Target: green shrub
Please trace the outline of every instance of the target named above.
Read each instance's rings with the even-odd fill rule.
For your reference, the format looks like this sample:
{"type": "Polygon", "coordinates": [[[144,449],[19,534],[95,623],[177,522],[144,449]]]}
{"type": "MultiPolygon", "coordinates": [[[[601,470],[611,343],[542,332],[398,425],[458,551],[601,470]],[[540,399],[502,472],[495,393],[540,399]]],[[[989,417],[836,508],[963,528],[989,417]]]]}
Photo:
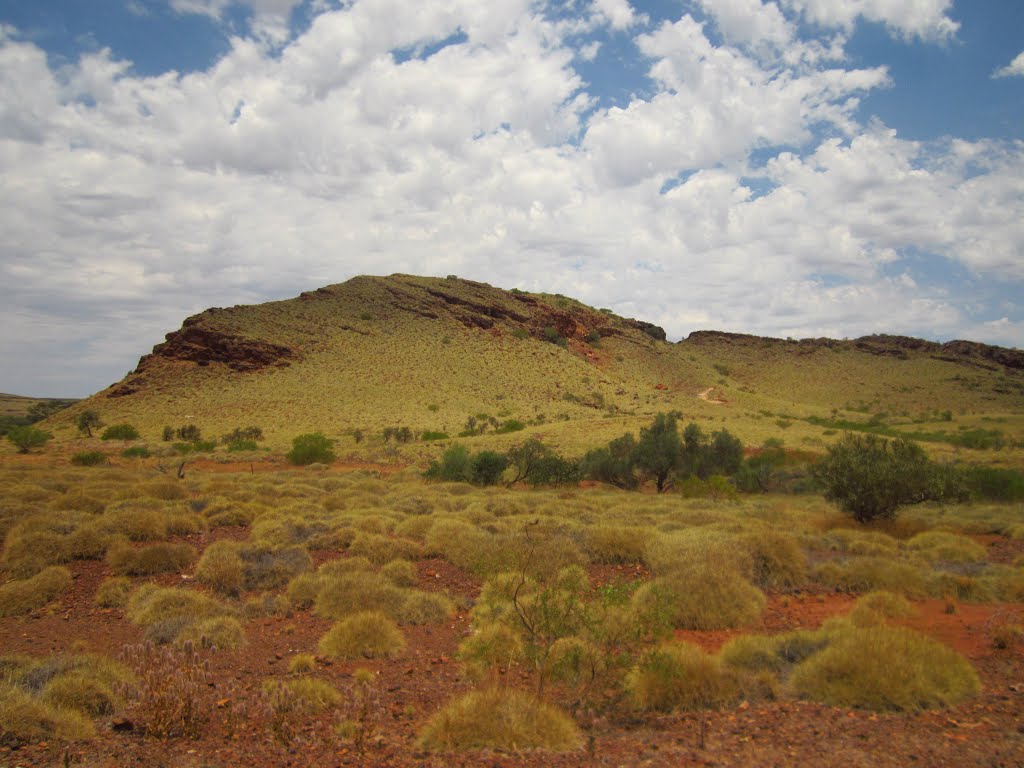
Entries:
{"type": "Polygon", "coordinates": [[[288,462],[293,465],[300,466],[305,466],[315,463],[331,464],[336,458],[333,448],[334,442],[319,432],[297,436],[292,442],[292,449],[286,455],[288,462]]]}
{"type": "Polygon", "coordinates": [[[483,451],[476,454],[472,460],[469,478],[472,483],[476,485],[487,486],[496,484],[501,478],[502,474],[508,465],[508,458],[503,454],[493,451],[483,451]]]}
{"type": "Polygon", "coordinates": [[[132,446],[125,449],[121,452],[121,456],[128,458],[148,458],[151,454],[149,450],[146,446],[132,446]]]}
{"type": "Polygon", "coordinates": [[[404,637],[393,620],[379,611],[362,611],[351,615],[335,624],[319,643],[321,653],[332,658],[345,659],[391,657],[405,648],[404,637]]]}
{"type": "Polygon", "coordinates": [[[435,751],[464,750],[490,748],[517,752],[523,749],[541,749],[564,751],[575,749],[582,743],[582,735],[570,717],[552,706],[538,701],[530,694],[510,688],[496,687],[468,693],[449,703],[432,716],[420,733],[419,744],[425,749],[435,751]]]}
{"type": "Polygon", "coordinates": [[[0,617],[23,615],[43,607],[67,589],[71,583],[71,575],[67,568],[51,565],[28,579],[13,581],[0,585],[0,617]]]}
{"type": "Polygon", "coordinates": [[[838,504],[841,510],[863,524],[877,518],[891,518],[899,507],[931,500],[961,499],[967,494],[958,474],[950,468],[933,464],[918,444],[903,438],[890,441],[873,434],[846,433],[841,439],[830,447],[826,456],[813,467],[813,476],[825,489],[825,498],[838,504]]]}
{"type": "Polygon", "coordinates": [[[260,448],[255,440],[237,439],[227,443],[227,450],[230,452],[235,452],[254,451],[260,448]]]}
{"type": "Polygon", "coordinates": [[[423,432],[421,436],[421,440],[426,441],[442,440],[449,439],[448,433],[440,431],[428,431],[423,432]]]}
{"type": "Polygon", "coordinates": [[[465,446],[456,444],[445,450],[440,461],[432,461],[424,474],[426,479],[450,482],[468,482],[472,471],[472,463],[469,450],[465,446]]]}
{"type": "Polygon", "coordinates": [[[52,434],[31,425],[13,426],[7,432],[6,436],[8,440],[17,447],[19,453],[24,454],[28,453],[34,448],[43,446],[52,438],[52,434]]]}
{"type": "Polygon", "coordinates": [[[973,497],[979,499],[1008,502],[1024,500],[1024,472],[1018,469],[976,466],[972,466],[962,470],[964,482],[973,497]]]}
{"type": "Polygon", "coordinates": [[[735,681],[729,673],[723,670],[718,659],[707,654],[697,646],[686,643],[671,643],[661,645],[645,653],[627,679],[627,688],[636,706],[641,709],[658,711],[710,709],[725,705],[735,698],[737,689],[735,681]]]}
{"type": "Polygon", "coordinates": [[[71,458],[71,463],[80,466],[96,466],[107,462],[106,454],[99,451],[85,451],[74,454],[71,458]]]}
{"type": "Polygon", "coordinates": [[[101,435],[101,440],[124,440],[126,441],[138,439],[140,436],[138,431],[132,424],[125,423],[108,426],[101,435]]]}
{"type": "Polygon", "coordinates": [[[907,629],[887,626],[856,627],[848,625],[837,632],[825,649],[811,657],[795,669],[790,683],[797,694],[834,706],[855,707],[881,711],[913,711],[953,705],[978,692],[980,685],[977,675],[966,659],[951,649],[925,636],[907,629]]]}

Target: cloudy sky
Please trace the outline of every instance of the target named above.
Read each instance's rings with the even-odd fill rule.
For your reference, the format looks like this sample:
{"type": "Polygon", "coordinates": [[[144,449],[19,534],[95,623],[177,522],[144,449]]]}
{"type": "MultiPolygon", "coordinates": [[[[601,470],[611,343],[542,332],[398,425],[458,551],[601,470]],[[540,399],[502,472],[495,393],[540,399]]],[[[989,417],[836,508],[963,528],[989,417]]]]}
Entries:
{"type": "Polygon", "coordinates": [[[707,328],[771,335],[849,337],[881,331],[1024,347],[1024,2],[1013,0],[356,0],[0,0],[0,391],[51,396],[87,395],[117,380],[186,316],[206,308],[284,298],[359,274],[455,274],[500,286],[562,293],[664,326],[673,340],[707,328]]]}

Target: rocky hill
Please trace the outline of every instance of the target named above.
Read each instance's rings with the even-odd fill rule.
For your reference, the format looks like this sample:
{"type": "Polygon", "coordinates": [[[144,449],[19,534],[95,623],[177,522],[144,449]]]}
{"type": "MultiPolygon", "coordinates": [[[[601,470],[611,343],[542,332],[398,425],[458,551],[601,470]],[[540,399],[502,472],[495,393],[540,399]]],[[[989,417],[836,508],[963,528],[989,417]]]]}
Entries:
{"type": "Polygon", "coordinates": [[[878,335],[843,341],[824,339],[786,340],[701,330],[674,344],[660,327],[585,305],[567,296],[506,290],[471,280],[394,275],[387,277],[361,277],[301,294],[293,299],[258,305],[212,308],[189,318],[144,357],[127,377],[53,420],[68,435],[74,415],[84,407],[99,411],[107,423],[130,421],[151,437],[167,425],[198,423],[210,435],[253,423],[281,442],[304,431],[320,430],[339,436],[393,426],[457,434],[471,416],[497,422],[516,421],[553,435],[572,429],[578,442],[640,421],[661,410],[676,410],[695,417],[746,424],[753,440],[760,439],[765,426],[750,423],[764,413],[805,414],[839,411],[901,414],[909,418],[950,410],[976,413],[1013,413],[1024,410],[1024,353],[960,340],[943,344],[896,336],[878,335]]]}

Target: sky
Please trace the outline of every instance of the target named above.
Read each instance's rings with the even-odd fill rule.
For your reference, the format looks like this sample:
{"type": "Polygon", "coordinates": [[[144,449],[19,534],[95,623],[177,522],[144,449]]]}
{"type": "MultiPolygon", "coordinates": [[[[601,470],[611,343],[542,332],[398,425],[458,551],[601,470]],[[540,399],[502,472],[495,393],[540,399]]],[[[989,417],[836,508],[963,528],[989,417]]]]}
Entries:
{"type": "Polygon", "coordinates": [[[118,380],[185,318],[206,308],[281,299],[361,274],[457,275],[505,288],[562,293],[664,327],[672,341],[703,328],[781,337],[852,337],[879,332],[1024,347],[1024,1],[1008,0],[320,0],[0,0],[0,391],[41,396],[86,396],[118,380]]]}

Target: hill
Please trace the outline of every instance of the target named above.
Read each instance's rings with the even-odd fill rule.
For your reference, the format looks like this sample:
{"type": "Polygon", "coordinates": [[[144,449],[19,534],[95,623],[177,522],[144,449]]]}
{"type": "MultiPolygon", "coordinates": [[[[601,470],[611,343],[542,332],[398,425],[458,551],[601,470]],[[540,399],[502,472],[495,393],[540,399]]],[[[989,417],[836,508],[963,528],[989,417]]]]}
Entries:
{"type": "Polygon", "coordinates": [[[358,277],[283,301],[208,310],[189,318],[121,381],[50,420],[59,438],[74,436],[73,419],[84,407],[98,411],[106,423],[130,421],[150,440],[158,440],[163,426],[195,423],[210,437],[250,424],[261,425],[271,444],[284,445],[296,434],[320,429],[355,450],[354,429],[372,436],[393,425],[457,435],[471,416],[480,421],[519,421],[567,450],[578,451],[638,426],[660,411],[679,410],[685,417],[724,423],[750,446],[782,434],[790,445],[821,446],[835,431],[853,424],[922,436],[941,450],[961,448],[956,434],[983,431],[1005,446],[1024,436],[1024,352],[960,341],[941,344],[891,335],[840,341],[827,339],[783,340],[703,330],[673,344],[657,326],[590,307],[566,296],[505,290],[471,280],[394,275],[387,277],[358,277]]]}

